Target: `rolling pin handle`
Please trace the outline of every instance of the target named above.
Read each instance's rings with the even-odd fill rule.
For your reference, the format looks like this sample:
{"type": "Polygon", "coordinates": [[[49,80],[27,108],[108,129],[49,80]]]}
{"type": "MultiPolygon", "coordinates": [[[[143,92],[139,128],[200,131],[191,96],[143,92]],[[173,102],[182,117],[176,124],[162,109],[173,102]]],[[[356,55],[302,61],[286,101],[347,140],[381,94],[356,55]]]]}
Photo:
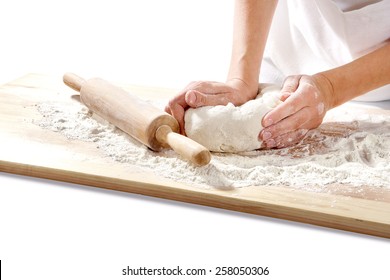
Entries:
{"type": "Polygon", "coordinates": [[[203,146],[189,138],[180,134],[173,132],[171,128],[167,125],[161,125],[156,131],[156,139],[161,143],[165,143],[169,145],[175,152],[179,154],[184,158],[190,161],[198,166],[203,166],[209,163],[211,159],[211,155],[209,151],[203,146]]]}
{"type": "Polygon", "coordinates": [[[82,86],[85,82],[86,80],[80,77],[75,74],[71,73],[65,73],[63,77],[63,81],[66,85],[75,90],[79,92],[80,92],[82,86]]]}

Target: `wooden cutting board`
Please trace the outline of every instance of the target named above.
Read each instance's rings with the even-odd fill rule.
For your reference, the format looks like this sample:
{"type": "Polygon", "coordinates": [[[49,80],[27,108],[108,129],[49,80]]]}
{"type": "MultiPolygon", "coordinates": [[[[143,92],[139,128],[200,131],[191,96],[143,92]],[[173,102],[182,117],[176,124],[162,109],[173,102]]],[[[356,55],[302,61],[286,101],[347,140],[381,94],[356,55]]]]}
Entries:
{"type": "MultiPolygon", "coordinates": [[[[312,192],[283,187],[257,186],[226,190],[222,190],[211,187],[206,189],[174,182],[139,169],[133,170],[127,165],[113,162],[102,155],[92,142],[72,141],[62,135],[34,125],[33,120],[43,118],[36,108],[36,104],[53,101],[61,101],[66,106],[79,106],[69,97],[75,93],[62,84],[62,77],[52,77],[36,74],[30,74],[0,87],[0,171],[5,172],[68,182],[186,202],[284,219],[367,234],[390,238],[390,189],[368,187],[364,189],[344,186],[341,193],[339,188],[328,187],[322,192],[317,190],[312,192]]],[[[174,95],[172,90],[132,86],[126,86],[127,90],[145,99],[174,95]]]]}

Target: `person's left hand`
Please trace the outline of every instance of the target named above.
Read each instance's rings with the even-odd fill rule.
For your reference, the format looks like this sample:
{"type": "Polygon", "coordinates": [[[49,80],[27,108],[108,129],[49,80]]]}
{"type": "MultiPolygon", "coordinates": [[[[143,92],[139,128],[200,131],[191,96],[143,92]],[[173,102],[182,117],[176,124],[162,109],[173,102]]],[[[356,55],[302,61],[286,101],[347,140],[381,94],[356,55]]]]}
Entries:
{"type": "Polygon", "coordinates": [[[259,135],[259,139],[263,141],[263,148],[281,148],[293,145],[301,141],[309,130],[317,127],[321,124],[326,112],[332,107],[332,86],[327,78],[320,74],[313,75],[315,76],[300,75],[290,76],[285,80],[281,91],[280,100],[284,101],[274,109],[267,113],[262,120],[262,124],[264,128],[259,135]]]}

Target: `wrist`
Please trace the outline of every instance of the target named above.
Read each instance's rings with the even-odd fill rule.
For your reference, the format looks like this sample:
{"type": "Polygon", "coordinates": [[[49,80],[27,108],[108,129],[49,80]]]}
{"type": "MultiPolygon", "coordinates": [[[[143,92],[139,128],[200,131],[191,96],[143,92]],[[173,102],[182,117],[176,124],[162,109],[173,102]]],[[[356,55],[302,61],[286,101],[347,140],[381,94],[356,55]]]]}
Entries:
{"type": "Polygon", "coordinates": [[[324,100],[326,109],[329,110],[343,103],[338,100],[337,95],[335,91],[333,82],[331,78],[324,72],[321,72],[314,75],[313,74],[313,78],[315,82],[317,87],[323,95],[324,100]]]}
{"type": "Polygon", "coordinates": [[[248,82],[245,80],[241,78],[235,77],[231,78],[227,78],[226,84],[237,90],[237,93],[243,95],[249,99],[251,99],[255,98],[259,91],[258,82],[248,82]]]}

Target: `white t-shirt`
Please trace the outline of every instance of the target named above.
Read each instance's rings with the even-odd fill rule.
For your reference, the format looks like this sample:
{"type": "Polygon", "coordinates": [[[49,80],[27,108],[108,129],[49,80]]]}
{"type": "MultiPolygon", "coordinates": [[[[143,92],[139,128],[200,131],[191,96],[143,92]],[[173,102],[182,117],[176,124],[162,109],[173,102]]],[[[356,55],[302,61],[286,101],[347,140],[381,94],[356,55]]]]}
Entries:
{"type": "MultiPolygon", "coordinates": [[[[343,65],[382,46],[390,37],[390,0],[375,1],[370,0],[280,0],[274,16],[267,44],[260,78],[261,82],[270,82],[282,84],[284,78],[290,75],[303,74],[309,75],[343,65]]],[[[390,84],[364,95],[358,99],[370,101],[390,99],[390,84]]]]}

